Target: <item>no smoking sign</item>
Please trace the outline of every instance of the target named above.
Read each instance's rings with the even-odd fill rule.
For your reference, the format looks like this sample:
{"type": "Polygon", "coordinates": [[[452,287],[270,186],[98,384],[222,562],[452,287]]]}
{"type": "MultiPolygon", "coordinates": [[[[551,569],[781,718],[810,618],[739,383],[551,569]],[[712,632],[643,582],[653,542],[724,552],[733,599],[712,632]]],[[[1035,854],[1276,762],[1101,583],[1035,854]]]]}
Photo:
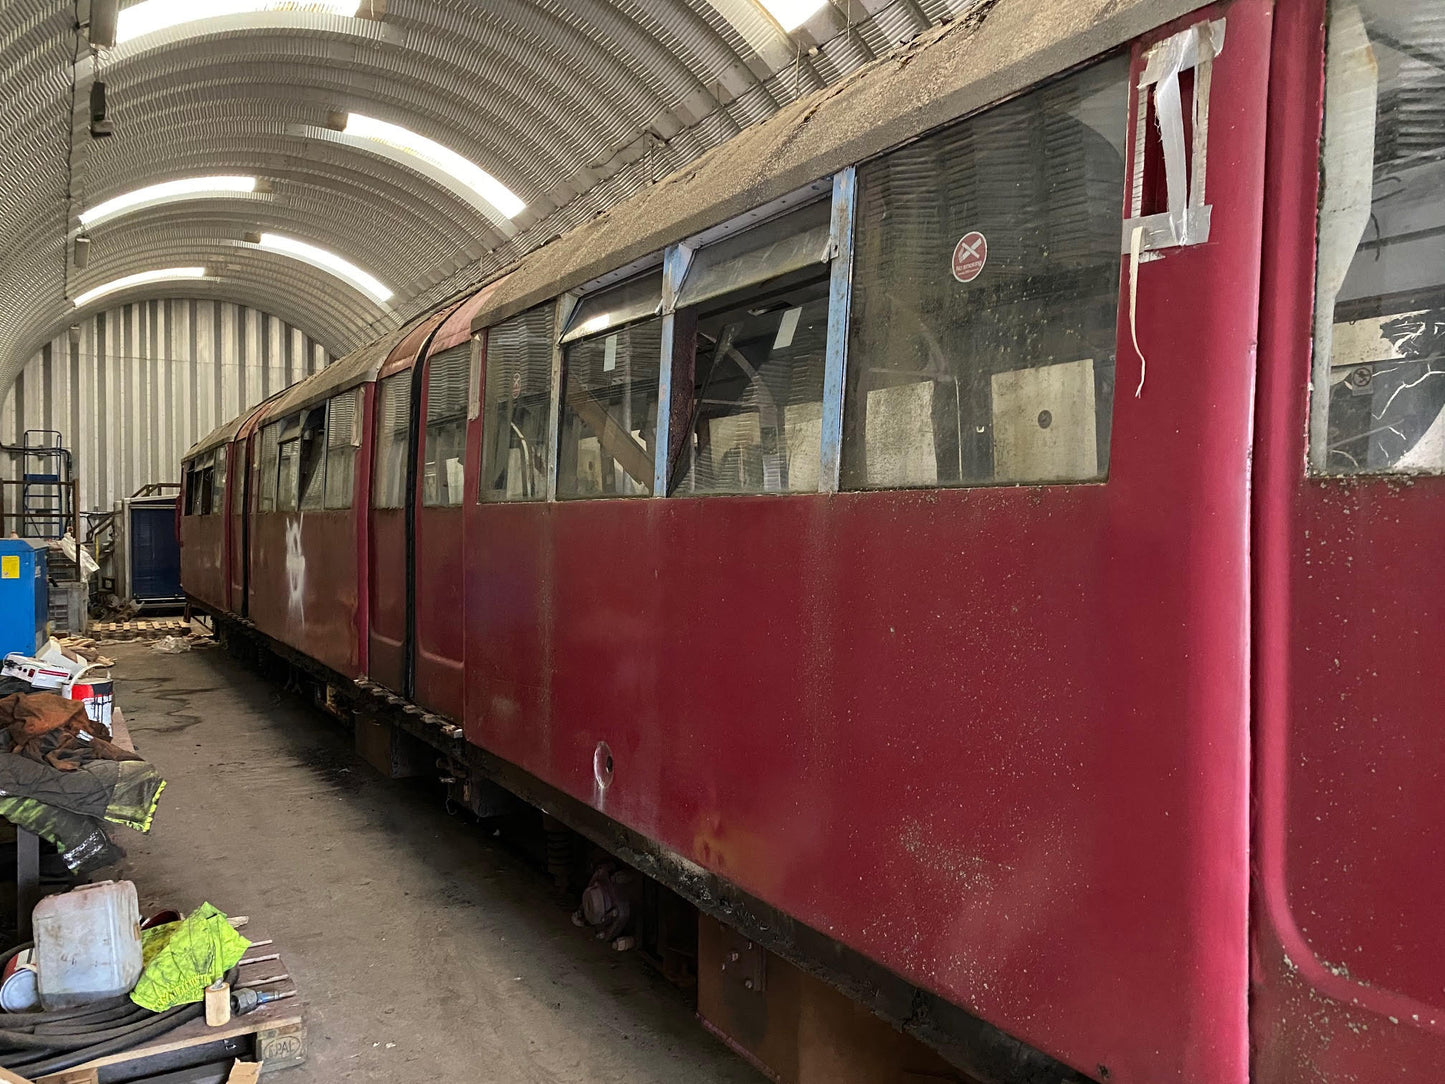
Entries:
{"type": "Polygon", "coordinates": [[[970,283],[981,274],[987,261],[988,247],[986,238],[981,232],[972,231],[961,237],[954,250],[951,263],[953,276],[961,283],[970,283]]]}

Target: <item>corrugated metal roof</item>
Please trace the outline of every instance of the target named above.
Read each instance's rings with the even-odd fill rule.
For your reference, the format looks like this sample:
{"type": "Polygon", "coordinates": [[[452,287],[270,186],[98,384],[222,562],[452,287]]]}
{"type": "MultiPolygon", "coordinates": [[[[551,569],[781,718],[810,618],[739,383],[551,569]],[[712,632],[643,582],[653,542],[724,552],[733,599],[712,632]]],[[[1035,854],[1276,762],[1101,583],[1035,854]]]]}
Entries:
{"type": "MultiPolygon", "coordinates": [[[[0,183],[0,387],[6,387],[32,352],[78,316],[66,298],[136,271],[203,264],[214,277],[186,285],[185,296],[222,297],[265,309],[299,326],[341,355],[518,264],[518,260],[732,139],[947,19],[967,30],[1001,23],[1010,60],[976,56],[900,84],[920,99],[892,114],[928,115],[931,95],[952,105],[992,99],[1197,5],[1189,0],[1051,0],[1043,18],[1037,0],[828,0],[800,27],[786,34],[750,0],[388,0],[381,20],[285,9],[224,16],[162,30],[92,55],[69,5],[46,0],[0,3],[0,83],[8,164],[0,183]],[[528,207],[506,228],[403,153],[377,153],[331,129],[332,117],[352,111],[407,128],[472,160],[526,201],[528,207]],[[158,206],[93,227],[88,267],[73,267],[70,241],[81,209],[156,182],[205,173],[254,174],[266,183],[262,193],[158,206]],[[396,291],[384,306],[320,269],[247,243],[248,233],[281,232],[335,251],[396,291]],[[106,83],[114,137],[90,139],[87,102],[96,75],[106,83]]],[[[152,284],[109,296],[96,307],[181,293],[173,286],[152,284]]],[[[866,120],[867,96],[853,93],[848,118],[866,120]]],[[[786,127],[806,136],[812,103],[786,127]]],[[[734,184],[734,198],[762,190],[734,184]]]]}
{"type": "MultiPolygon", "coordinates": [[[[884,37],[924,30],[930,19],[913,0],[834,0],[793,34],[785,34],[749,0],[388,0],[381,20],[285,9],[231,15],[161,30],[92,55],[68,2],[10,0],[0,6],[0,86],[7,167],[0,175],[0,298],[0,390],[7,386],[33,351],[79,316],[66,299],[130,273],[173,265],[205,265],[215,276],[186,296],[220,296],[256,305],[301,325],[338,355],[400,325],[410,316],[491,277],[525,253],[874,55],[880,19],[890,26],[884,37]],[[407,127],[474,161],[528,202],[513,237],[427,171],[336,137],[328,118],[350,110],[407,127]],[[204,173],[253,173],[269,182],[269,193],[156,207],[93,228],[88,267],[75,269],[69,242],[83,208],[147,184],[204,173]],[[384,307],[320,270],[245,243],[247,232],[282,231],[331,249],[372,273],[396,291],[384,307]],[[89,91],[96,74],[106,83],[114,137],[94,142],[87,133],[89,91]]],[[[177,293],[155,284],[107,297],[100,307],[177,293]]]]}

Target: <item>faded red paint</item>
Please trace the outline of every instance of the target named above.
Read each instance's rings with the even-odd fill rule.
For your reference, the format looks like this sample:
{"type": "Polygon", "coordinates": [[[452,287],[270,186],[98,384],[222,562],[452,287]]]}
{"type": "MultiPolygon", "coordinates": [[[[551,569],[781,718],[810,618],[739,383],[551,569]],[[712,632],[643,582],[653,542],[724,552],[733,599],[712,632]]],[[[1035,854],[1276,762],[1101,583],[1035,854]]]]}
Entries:
{"type": "Polygon", "coordinates": [[[252,551],[250,616],[260,630],[349,677],[362,677],[358,606],[358,571],[356,536],[350,510],[319,511],[271,512],[251,516],[252,551]]]}
{"type": "Polygon", "coordinates": [[[1438,657],[1445,623],[1445,581],[1440,574],[1440,539],[1445,537],[1445,478],[1308,480],[1304,474],[1308,382],[1310,377],[1320,124],[1323,96],[1323,2],[1309,0],[1282,15],[1269,123],[1280,136],[1271,147],[1266,287],[1262,342],[1256,516],[1256,982],[1253,1013],[1259,1084],[1372,1081],[1435,1084],[1445,1061],[1445,943],[1439,935],[1440,900],[1445,897],[1445,849],[1440,832],[1439,796],[1445,791],[1445,749],[1438,722],[1445,681],[1438,657]]]}
{"type": "MultiPolygon", "coordinates": [[[[906,976],[1090,1074],[1118,1082],[1238,1083],[1247,1080],[1248,492],[1270,3],[1243,0],[1228,7],[1228,47],[1215,65],[1210,157],[1211,242],[1146,265],[1140,277],[1139,336],[1150,362],[1144,396],[1117,395],[1108,484],[948,491],[467,506],[467,737],[906,976]],[[592,776],[596,742],[610,744],[617,774],[604,794],[592,776]]],[[[1119,333],[1119,388],[1134,388],[1139,361],[1128,345],[1127,289],[1119,333]]]]}
{"type": "Polygon", "coordinates": [[[405,550],[406,516],[404,508],[385,509],[369,508],[368,513],[370,557],[368,571],[369,622],[369,675],[372,680],[398,692],[404,688],[406,618],[406,555],[405,550]]]}
{"type": "Polygon", "coordinates": [[[417,526],[415,700],[422,706],[457,720],[463,719],[464,687],[464,633],[462,591],[463,565],[463,509],[458,507],[424,507],[417,505],[417,526]]]}
{"type": "MultiPolygon", "coordinates": [[[[1140,268],[1139,340],[1150,366],[1141,398],[1123,292],[1109,482],[1105,484],[798,496],[464,505],[464,546],[448,509],[420,509],[417,544],[418,701],[446,712],[464,672],[466,737],[916,982],[1110,1084],[1281,1084],[1392,1080],[1433,1084],[1445,1055],[1445,945],[1436,934],[1445,873],[1436,806],[1445,781],[1445,753],[1435,720],[1445,689],[1436,642],[1445,623],[1445,586],[1434,559],[1445,530],[1445,478],[1311,482],[1304,474],[1321,102],[1324,0],[1239,0],[1153,34],[1141,47],[1207,15],[1228,17],[1227,46],[1215,65],[1209,155],[1210,241],[1140,268]],[[463,585],[464,671],[441,643],[456,613],[453,584],[463,585]],[[608,742],[616,771],[605,791],[592,774],[596,743],[608,742]],[[1253,697],[1254,835],[1249,820],[1251,693],[1253,697]]],[[[373,513],[359,539],[370,584],[372,675],[399,688],[405,618],[404,512],[373,513]]],[[[348,630],[319,611],[300,648],[326,661],[318,641],[348,630]]],[[[467,488],[476,493],[482,419],[469,425],[467,488]]],[[[274,576],[278,538],[252,533],[262,566],[274,576]]],[[[304,551],[330,553],[340,537],[302,534],[304,551]]],[[[437,333],[437,349],[451,327],[481,307],[468,301],[437,333]]],[[[187,589],[207,589],[187,562],[187,589]]]]}
{"type": "MultiPolygon", "coordinates": [[[[178,515],[181,568],[181,575],[187,594],[214,607],[226,608],[228,583],[225,549],[226,541],[225,516],[219,513],[208,515],[178,515]]],[[[183,508],[183,497],[178,503],[183,508]]]]}

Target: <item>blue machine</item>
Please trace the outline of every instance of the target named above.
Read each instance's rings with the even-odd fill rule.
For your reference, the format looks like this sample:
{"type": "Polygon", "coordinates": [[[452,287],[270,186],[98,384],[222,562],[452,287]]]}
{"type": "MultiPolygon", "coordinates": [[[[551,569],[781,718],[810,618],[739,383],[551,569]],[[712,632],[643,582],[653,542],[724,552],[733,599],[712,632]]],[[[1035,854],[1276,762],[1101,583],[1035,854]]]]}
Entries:
{"type": "Polygon", "coordinates": [[[27,539],[0,539],[0,657],[14,651],[32,657],[46,639],[48,621],[48,591],[46,550],[32,545],[27,539]]]}

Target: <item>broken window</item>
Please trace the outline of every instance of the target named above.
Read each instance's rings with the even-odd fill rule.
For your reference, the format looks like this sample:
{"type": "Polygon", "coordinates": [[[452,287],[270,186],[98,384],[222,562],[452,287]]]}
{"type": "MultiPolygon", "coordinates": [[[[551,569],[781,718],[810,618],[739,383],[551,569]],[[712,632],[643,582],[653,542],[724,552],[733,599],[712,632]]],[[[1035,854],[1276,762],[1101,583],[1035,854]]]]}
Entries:
{"type": "Polygon", "coordinates": [[[1434,4],[1407,4],[1392,0],[1333,0],[1329,14],[1309,457],[1312,473],[1445,473],[1445,203],[1439,195],[1445,184],[1445,23],[1434,4]]]}
{"type": "Polygon", "coordinates": [[[299,505],[300,510],[320,510],[324,505],[325,476],[326,472],[325,403],[307,410],[304,414],[301,431],[298,461],[299,487],[300,494],[299,505]]]}
{"type": "Polygon", "coordinates": [[[841,482],[850,488],[1088,481],[1107,476],[1114,382],[1129,64],[1121,57],[1093,66],[860,166],[841,482]]]}
{"type": "Polygon", "coordinates": [[[405,507],[406,471],[409,442],[411,395],[411,371],[403,371],[380,381],[377,416],[372,504],[376,508],[400,508],[405,507]]]}
{"type": "Polygon", "coordinates": [[[601,292],[581,302],[564,339],[564,389],[561,414],[557,493],[559,498],[576,498],[647,495],[652,492],[661,351],[662,319],[652,314],[660,308],[661,274],[651,273],[601,292]]]}
{"type": "Polygon", "coordinates": [[[553,303],[549,303],[519,314],[486,330],[483,444],[481,499],[490,501],[544,500],[551,460],[548,432],[555,341],[553,303]]]}
{"type": "Polygon", "coordinates": [[[352,506],[356,455],[361,442],[360,409],[362,389],[356,388],[334,396],[327,404],[326,437],[327,453],[324,506],[328,509],[346,509],[352,506]]]}
{"type": "Polygon", "coordinates": [[[465,342],[430,357],[427,362],[426,426],[422,486],[423,505],[428,506],[458,506],[462,503],[467,413],[472,343],[465,342]]]}
{"type": "Polygon", "coordinates": [[[260,435],[259,446],[259,466],[256,508],[259,513],[275,511],[276,505],[278,462],[278,446],[281,423],[277,422],[263,428],[260,435]]]}
{"type": "Polygon", "coordinates": [[[829,290],[829,279],[816,277],[795,286],[777,281],[698,318],[693,404],[673,492],[680,494],[806,492],[818,489],[829,290]]]}

